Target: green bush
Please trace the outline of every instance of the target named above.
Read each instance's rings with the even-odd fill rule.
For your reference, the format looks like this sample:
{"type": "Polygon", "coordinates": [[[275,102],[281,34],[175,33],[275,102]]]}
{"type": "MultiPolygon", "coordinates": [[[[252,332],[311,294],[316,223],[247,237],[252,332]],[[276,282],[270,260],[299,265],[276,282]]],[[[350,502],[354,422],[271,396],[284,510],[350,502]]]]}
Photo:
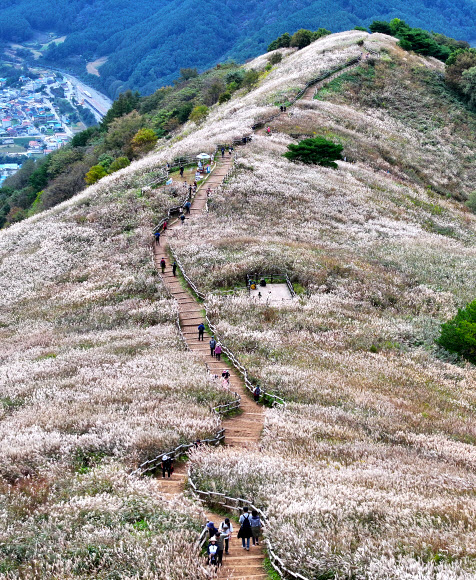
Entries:
{"type": "Polygon", "coordinates": [[[289,151],[282,155],[291,161],[299,161],[308,164],[317,164],[323,166],[334,168],[338,167],[334,160],[342,159],[341,153],[343,149],[342,145],[334,143],[321,137],[304,139],[297,144],[290,144],[288,147],[289,151]]]}
{"type": "Polygon", "coordinates": [[[102,165],[95,165],[90,168],[85,177],[85,180],[88,185],[94,184],[102,178],[108,174],[102,165]]]}
{"type": "Polygon", "coordinates": [[[275,65],[281,62],[283,57],[282,58],[282,54],[278,52],[274,52],[268,59],[268,61],[271,65],[275,65]]]}
{"type": "Polygon", "coordinates": [[[109,173],[112,173],[126,167],[130,165],[130,160],[126,157],[119,157],[113,161],[109,167],[109,173]]]}
{"type": "Polygon", "coordinates": [[[476,189],[475,191],[471,192],[467,201],[466,200],[466,205],[472,212],[476,214],[476,189]]]}
{"type": "Polygon", "coordinates": [[[219,97],[219,104],[222,104],[230,100],[231,98],[231,94],[228,92],[223,92],[219,97]]]}
{"type": "Polygon", "coordinates": [[[436,342],[448,351],[456,353],[463,357],[471,363],[476,364],[476,299],[463,309],[458,310],[457,315],[451,320],[441,325],[441,334],[439,338],[436,342]]]}
{"type": "Polygon", "coordinates": [[[203,105],[199,105],[199,106],[194,107],[190,115],[190,120],[198,124],[199,123],[203,121],[207,116],[209,112],[209,110],[207,106],[203,105]]]}

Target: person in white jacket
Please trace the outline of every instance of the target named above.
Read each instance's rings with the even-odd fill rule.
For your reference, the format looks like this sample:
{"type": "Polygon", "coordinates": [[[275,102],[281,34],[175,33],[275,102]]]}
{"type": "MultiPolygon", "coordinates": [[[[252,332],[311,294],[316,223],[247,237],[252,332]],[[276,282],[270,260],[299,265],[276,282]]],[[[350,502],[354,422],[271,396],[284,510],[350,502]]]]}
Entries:
{"type": "Polygon", "coordinates": [[[225,518],[225,520],[220,524],[219,528],[220,534],[225,535],[224,542],[225,550],[225,554],[229,554],[229,542],[233,531],[233,527],[231,522],[229,518],[225,518]]]}

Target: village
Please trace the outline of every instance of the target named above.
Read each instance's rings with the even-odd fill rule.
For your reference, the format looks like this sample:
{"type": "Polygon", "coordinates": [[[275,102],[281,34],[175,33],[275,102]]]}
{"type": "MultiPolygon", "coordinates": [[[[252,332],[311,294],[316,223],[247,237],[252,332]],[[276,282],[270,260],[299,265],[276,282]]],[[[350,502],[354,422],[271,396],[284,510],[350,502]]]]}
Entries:
{"type": "Polygon", "coordinates": [[[16,172],[26,158],[37,158],[48,154],[62,147],[71,140],[72,136],[86,127],[79,116],[77,106],[82,103],[78,99],[78,92],[69,80],[58,74],[41,74],[37,79],[22,75],[14,86],[7,86],[7,78],[0,78],[0,157],[18,158],[18,162],[0,163],[0,186],[6,178],[16,172]]]}

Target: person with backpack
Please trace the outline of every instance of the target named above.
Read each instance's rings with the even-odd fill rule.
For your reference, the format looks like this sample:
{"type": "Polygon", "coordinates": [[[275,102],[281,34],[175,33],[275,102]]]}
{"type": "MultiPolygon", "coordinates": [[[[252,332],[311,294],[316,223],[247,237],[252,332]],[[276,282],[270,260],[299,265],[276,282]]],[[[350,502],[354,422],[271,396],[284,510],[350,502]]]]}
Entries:
{"type": "Polygon", "coordinates": [[[201,341],[199,340],[203,341],[204,339],[204,335],[205,327],[203,323],[200,323],[199,327],[198,325],[198,340],[201,341]]]}
{"type": "Polygon", "coordinates": [[[259,400],[261,392],[259,385],[256,385],[254,389],[253,388],[253,393],[254,401],[259,404],[259,400]]]}
{"type": "Polygon", "coordinates": [[[248,511],[248,507],[244,506],[243,511],[244,513],[240,516],[239,521],[240,525],[240,529],[238,533],[238,538],[241,538],[242,542],[242,547],[248,551],[249,551],[250,541],[251,536],[252,538],[251,523],[251,516],[248,511]]]}
{"type": "Polygon", "coordinates": [[[180,177],[183,178],[184,172],[184,167],[182,166],[180,166],[180,177]]]}
{"type": "Polygon", "coordinates": [[[155,240],[156,244],[160,246],[160,239],[161,233],[159,231],[155,231],[157,232],[154,232],[155,240]]]}
{"type": "Polygon", "coordinates": [[[177,276],[176,275],[177,264],[175,260],[172,266],[172,270],[173,276],[177,276]]]}
{"type": "Polygon", "coordinates": [[[184,204],[185,212],[185,213],[190,214],[191,203],[192,202],[188,201],[184,204]]]}
{"type": "Polygon", "coordinates": [[[220,344],[217,344],[214,351],[215,356],[218,362],[219,361],[220,361],[221,354],[222,352],[222,348],[220,344]]]}
{"type": "Polygon", "coordinates": [[[251,521],[250,520],[251,526],[251,528],[253,545],[259,545],[259,539],[262,525],[261,524],[260,518],[257,511],[256,510],[252,510],[251,521]]]}
{"type": "Polygon", "coordinates": [[[233,528],[232,523],[231,523],[229,518],[225,518],[225,519],[220,525],[219,530],[222,536],[223,534],[224,536],[224,550],[225,554],[229,554],[229,542],[231,538],[231,536],[233,532],[233,528]]]}
{"type": "Polygon", "coordinates": [[[165,474],[167,471],[168,475],[169,479],[173,470],[173,459],[167,455],[162,456],[161,466],[163,475],[163,478],[165,478],[165,474]]]}
{"type": "Polygon", "coordinates": [[[164,274],[165,269],[166,265],[166,262],[164,257],[163,257],[160,262],[161,270],[162,270],[162,274],[164,274]]]}
{"type": "Polygon", "coordinates": [[[216,544],[218,549],[217,552],[217,566],[221,566],[222,564],[223,555],[224,547],[224,541],[225,537],[218,531],[216,535],[215,536],[216,544]]]}
{"type": "Polygon", "coordinates": [[[183,213],[180,215],[180,219],[183,226],[184,225],[185,219],[185,215],[183,213]]]}
{"type": "Polygon", "coordinates": [[[210,350],[212,358],[214,355],[215,348],[217,343],[213,336],[212,335],[212,339],[209,342],[210,350]]]}

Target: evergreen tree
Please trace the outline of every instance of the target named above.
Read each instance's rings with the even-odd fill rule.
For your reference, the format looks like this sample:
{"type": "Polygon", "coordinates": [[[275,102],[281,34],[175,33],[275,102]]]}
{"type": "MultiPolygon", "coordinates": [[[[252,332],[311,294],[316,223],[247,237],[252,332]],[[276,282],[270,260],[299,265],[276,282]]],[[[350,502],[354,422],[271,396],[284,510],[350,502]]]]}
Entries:
{"type": "Polygon", "coordinates": [[[441,326],[441,334],[439,338],[436,342],[448,351],[456,353],[460,355],[472,363],[476,365],[476,300],[468,304],[465,309],[460,309],[454,318],[441,326]]]}
{"type": "Polygon", "coordinates": [[[336,160],[342,159],[341,153],[343,149],[342,145],[334,143],[321,137],[304,139],[297,144],[290,144],[288,147],[289,151],[282,155],[291,161],[299,161],[308,164],[316,164],[328,167],[337,168],[336,160]]]}

